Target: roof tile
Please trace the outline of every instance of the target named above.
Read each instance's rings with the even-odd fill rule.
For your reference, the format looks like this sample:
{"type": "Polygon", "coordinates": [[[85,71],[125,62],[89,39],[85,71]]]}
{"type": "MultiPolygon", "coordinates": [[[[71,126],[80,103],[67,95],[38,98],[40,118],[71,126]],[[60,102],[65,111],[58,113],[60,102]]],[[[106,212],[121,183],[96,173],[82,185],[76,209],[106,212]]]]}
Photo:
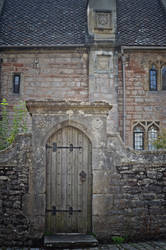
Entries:
{"type": "Polygon", "coordinates": [[[5,4],[4,9],[0,18],[0,46],[39,46],[37,45],[46,46],[50,46],[84,44],[88,38],[87,24],[86,9],[87,0],[6,0],[5,4]]]}

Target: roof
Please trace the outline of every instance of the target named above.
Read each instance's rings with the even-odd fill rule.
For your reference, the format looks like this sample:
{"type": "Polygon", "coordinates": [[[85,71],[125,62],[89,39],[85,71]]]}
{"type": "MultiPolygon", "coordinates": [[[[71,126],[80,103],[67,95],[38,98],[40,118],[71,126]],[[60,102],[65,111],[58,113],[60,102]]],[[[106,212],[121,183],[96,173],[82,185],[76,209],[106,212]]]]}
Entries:
{"type": "Polygon", "coordinates": [[[166,13],[164,8],[160,0],[117,0],[118,12],[118,33],[119,41],[121,45],[147,46],[166,46],[166,13]]]}
{"type": "Polygon", "coordinates": [[[4,6],[0,19],[0,46],[41,46],[76,45],[80,45],[85,44],[88,37],[87,24],[87,17],[86,10],[87,0],[6,0],[4,6]]]}
{"type": "MultiPolygon", "coordinates": [[[[40,46],[61,46],[84,45],[88,42],[90,42],[90,37],[88,34],[87,13],[86,8],[88,0],[5,0],[4,7],[0,19],[0,46],[17,46],[21,47],[40,46]]],[[[166,12],[161,2],[163,0],[117,0],[117,7],[118,41],[121,45],[130,46],[166,46],[166,12]]]]}

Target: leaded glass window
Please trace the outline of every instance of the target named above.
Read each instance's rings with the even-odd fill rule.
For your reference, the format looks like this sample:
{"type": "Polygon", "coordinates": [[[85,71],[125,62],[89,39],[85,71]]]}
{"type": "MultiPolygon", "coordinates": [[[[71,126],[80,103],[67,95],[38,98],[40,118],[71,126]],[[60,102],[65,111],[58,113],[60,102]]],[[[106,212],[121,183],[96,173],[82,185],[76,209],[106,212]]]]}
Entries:
{"type": "Polygon", "coordinates": [[[158,135],[158,129],[154,126],[153,126],[149,128],[148,133],[148,150],[155,150],[156,148],[153,144],[156,139],[157,139],[158,135]]]}
{"type": "Polygon", "coordinates": [[[150,74],[149,79],[150,79],[149,86],[150,84],[149,88],[152,92],[153,91],[157,90],[157,70],[156,70],[154,65],[153,65],[149,72],[149,76],[150,74]]]}
{"type": "Polygon", "coordinates": [[[162,69],[162,90],[166,90],[166,66],[163,66],[162,69]]]}
{"type": "Polygon", "coordinates": [[[137,150],[144,150],[144,129],[140,126],[136,126],[134,129],[133,133],[133,137],[134,149],[137,150]]]}

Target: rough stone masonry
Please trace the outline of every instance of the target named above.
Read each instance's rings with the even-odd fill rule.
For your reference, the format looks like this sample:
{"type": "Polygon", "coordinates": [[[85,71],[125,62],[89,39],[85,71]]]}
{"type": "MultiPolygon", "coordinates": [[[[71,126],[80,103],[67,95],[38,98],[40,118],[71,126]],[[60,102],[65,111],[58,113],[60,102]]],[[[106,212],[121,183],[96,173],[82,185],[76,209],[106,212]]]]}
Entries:
{"type": "MultiPolygon", "coordinates": [[[[96,167],[93,173],[93,194],[92,198],[93,202],[93,231],[97,236],[98,239],[106,240],[110,241],[112,236],[118,235],[126,237],[131,240],[157,238],[164,237],[166,230],[166,214],[165,210],[166,202],[166,171],[165,169],[166,153],[161,151],[153,153],[146,152],[136,152],[124,147],[119,137],[115,136],[107,135],[107,147],[98,150],[98,159],[96,163],[96,167]]],[[[33,170],[32,165],[33,158],[32,156],[31,135],[20,135],[14,144],[0,153],[0,243],[1,246],[31,246],[36,242],[40,243],[45,232],[44,229],[38,228],[37,224],[33,223],[33,214],[30,214],[31,207],[27,207],[27,197],[33,195],[31,188],[31,178],[33,170]]],[[[44,221],[45,215],[43,216],[42,220],[44,221]]],[[[35,218],[35,222],[40,219],[35,218]]]]}

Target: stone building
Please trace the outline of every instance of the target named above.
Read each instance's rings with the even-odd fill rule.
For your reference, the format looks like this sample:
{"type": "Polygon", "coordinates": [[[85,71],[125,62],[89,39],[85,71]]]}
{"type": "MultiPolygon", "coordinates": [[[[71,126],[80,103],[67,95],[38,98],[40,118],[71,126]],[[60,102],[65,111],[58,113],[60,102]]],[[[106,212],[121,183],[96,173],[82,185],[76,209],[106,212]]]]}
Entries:
{"type": "Polygon", "coordinates": [[[166,7],[165,0],[23,0],[0,0],[0,89],[1,97],[6,97],[10,105],[11,115],[13,105],[20,100],[25,100],[29,114],[28,119],[29,130],[30,134],[19,136],[14,144],[6,150],[0,152],[0,244],[13,245],[32,245],[32,240],[41,240],[44,235],[59,233],[95,233],[99,239],[111,240],[112,235],[119,235],[132,238],[164,237],[166,230],[166,215],[165,211],[166,201],[166,155],[164,151],[156,151],[152,142],[166,125],[166,31],[166,7]]]}

